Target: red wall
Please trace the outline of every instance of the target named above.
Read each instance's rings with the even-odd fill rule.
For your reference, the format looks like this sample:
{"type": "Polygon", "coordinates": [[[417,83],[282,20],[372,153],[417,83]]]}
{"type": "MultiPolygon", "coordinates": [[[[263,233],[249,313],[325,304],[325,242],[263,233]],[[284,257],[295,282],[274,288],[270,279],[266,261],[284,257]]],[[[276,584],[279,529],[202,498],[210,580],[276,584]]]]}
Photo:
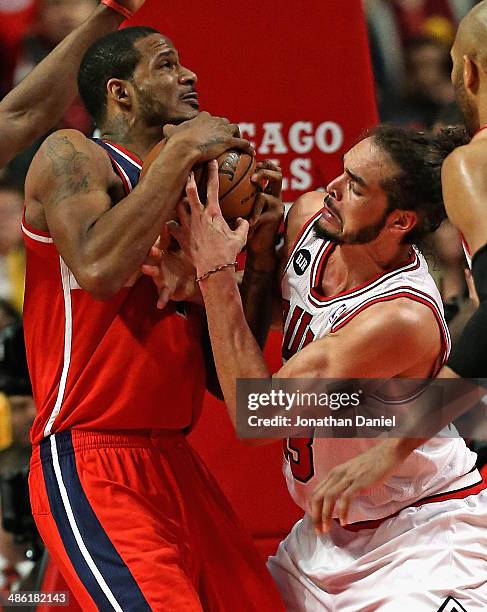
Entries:
{"type": "MultiPolygon", "coordinates": [[[[249,0],[239,3],[228,0],[209,0],[192,2],[148,0],[134,23],[152,25],[171,38],[178,49],[183,63],[197,72],[199,77],[198,88],[203,109],[223,115],[240,124],[243,131],[256,145],[258,157],[280,159],[288,185],[284,199],[291,201],[301,193],[324,185],[340,171],[342,156],[366,127],[375,124],[376,114],[365,29],[360,0],[302,0],[298,2],[272,2],[268,0],[249,0]]],[[[208,398],[202,418],[192,435],[192,442],[204,457],[245,523],[259,540],[264,551],[268,552],[302,512],[291,503],[281,472],[281,446],[247,448],[238,442],[231,429],[222,404],[208,398]]],[[[268,349],[275,370],[279,365],[279,338],[275,335],[268,349]]]]}

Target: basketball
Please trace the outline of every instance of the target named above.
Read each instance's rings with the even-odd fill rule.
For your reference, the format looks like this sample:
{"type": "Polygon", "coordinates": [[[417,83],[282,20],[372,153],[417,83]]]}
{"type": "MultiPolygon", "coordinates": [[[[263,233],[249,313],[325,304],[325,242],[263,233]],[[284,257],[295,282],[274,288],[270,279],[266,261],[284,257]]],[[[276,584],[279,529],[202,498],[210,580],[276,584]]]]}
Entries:
{"type": "MultiPolygon", "coordinates": [[[[255,158],[246,153],[236,150],[228,150],[217,158],[219,170],[219,200],[222,213],[226,220],[230,220],[240,217],[249,217],[252,212],[257,194],[257,186],[249,180],[255,171],[256,162],[255,158]]],[[[196,166],[194,170],[199,196],[202,203],[206,204],[207,168],[206,164],[196,166]]],[[[162,139],[149,153],[144,161],[140,177],[142,179],[149,168],[165,145],[166,139],[162,139]]]]}

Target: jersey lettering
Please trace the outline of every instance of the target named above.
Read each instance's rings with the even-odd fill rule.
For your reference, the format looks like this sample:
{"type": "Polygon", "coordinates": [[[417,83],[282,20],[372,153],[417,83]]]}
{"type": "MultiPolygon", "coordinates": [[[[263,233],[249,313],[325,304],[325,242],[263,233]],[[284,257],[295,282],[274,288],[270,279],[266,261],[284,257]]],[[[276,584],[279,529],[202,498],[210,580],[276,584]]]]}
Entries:
{"type": "MultiPolygon", "coordinates": [[[[289,324],[286,328],[282,347],[282,356],[284,360],[288,360],[299,350],[303,348],[308,344],[314,340],[314,333],[310,330],[310,326],[312,319],[312,315],[296,305],[291,315],[289,324]]],[[[289,309],[289,303],[285,301],[283,309],[285,320],[289,309]]]]}

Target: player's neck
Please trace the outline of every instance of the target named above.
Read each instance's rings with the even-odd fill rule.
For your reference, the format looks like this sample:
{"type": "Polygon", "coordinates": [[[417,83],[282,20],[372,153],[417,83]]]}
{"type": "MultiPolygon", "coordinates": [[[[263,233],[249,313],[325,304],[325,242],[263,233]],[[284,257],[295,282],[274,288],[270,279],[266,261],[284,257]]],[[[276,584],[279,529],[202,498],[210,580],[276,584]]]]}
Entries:
{"type": "Polygon", "coordinates": [[[329,295],[346,291],[371,280],[391,269],[398,267],[409,259],[412,247],[410,245],[392,246],[385,249],[383,245],[379,246],[373,243],[362,245],[338,245],[330,257],[325,270],[322,281],[322,289],[325,295],[329,295]]]}
{"type": "Polygon", "coordinates": [[[106,122],[102,130],[102,138],[114,143],[121,145],[131,152],[135,154],[138,158],[143,160],[149,152],[162,138],[162,126],[149,128],[135,120],[130,124],[126,121],[124,117],[118,116],[106,122]]]}

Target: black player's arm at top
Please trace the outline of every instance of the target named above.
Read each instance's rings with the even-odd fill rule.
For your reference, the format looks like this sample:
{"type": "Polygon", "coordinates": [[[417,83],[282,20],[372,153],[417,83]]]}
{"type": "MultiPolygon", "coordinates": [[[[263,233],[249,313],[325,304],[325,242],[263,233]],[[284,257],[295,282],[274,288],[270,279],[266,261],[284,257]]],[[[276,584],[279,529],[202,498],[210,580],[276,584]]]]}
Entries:
{"type": "Polygon", "coordinates": [[[276,274],[279,267],[279,255],[276,251],[276,244],[284,213],[284,208],[281,195],[282,189],[282,173],[280,167],[269,160],[265,160],[257,163],[252,180],[258,187],[258,193],[252,217],[250,230],[247,237],[247,252],[245,268],[240,289],[244,313],[249,326],[260,347],[264,347],[271,322],[276,291],[276,274]],[[262,185],[266,186],[262,192],[262,185]]]}
{"type": "Polygon", "coordinates": [[[0,167],[4,165],[18,153],[57,123],[76,94],[76,78],[82,56],[89,46],[99,37],[116,29],[124,18],[104,5],[97,7],[91,17],[62,41],[27,77],[0,102],[0,167]]]}
{"type": "MultiPolygon", "coordinates": [[[[454,346],[448,362],[449,368],[457,375],[468,378],[485,376],[487,372],[485,365],[487,357],[487,285],[485,281],[487,274],[487,258],[485,248],[487,244],[487,215],[485,215],[485,203],[487,199],[487,153],[485,139],[477,139],[465,146],[455,149],[444,162],[442,169],[442,184],[446,211],[453,224],[461,231],[473,253],[473,276],[480,302],[479,308],[471,318],[454,346]]],[[[445,370],[442,375],[449,376],[449,371],[445,370]]]]}
{"type": "Polygon", "coordinates": [[[107,299],[114,295],[139,268],[159,233],[161,225],[171,214],[184,187],[186,178],[197,157],[195,152],[178,139],[170,140],[139,185],[128,195],[114,206],[109,193],[113,174],[108,156],[99,146],[75,130],[63,130],[52,135],[43,143],[30,168],[26,183],[26,203],[28,212],[30,199],[42,205],[48,228],[61,255],[81,286],[98,299],[107,299]]]}

